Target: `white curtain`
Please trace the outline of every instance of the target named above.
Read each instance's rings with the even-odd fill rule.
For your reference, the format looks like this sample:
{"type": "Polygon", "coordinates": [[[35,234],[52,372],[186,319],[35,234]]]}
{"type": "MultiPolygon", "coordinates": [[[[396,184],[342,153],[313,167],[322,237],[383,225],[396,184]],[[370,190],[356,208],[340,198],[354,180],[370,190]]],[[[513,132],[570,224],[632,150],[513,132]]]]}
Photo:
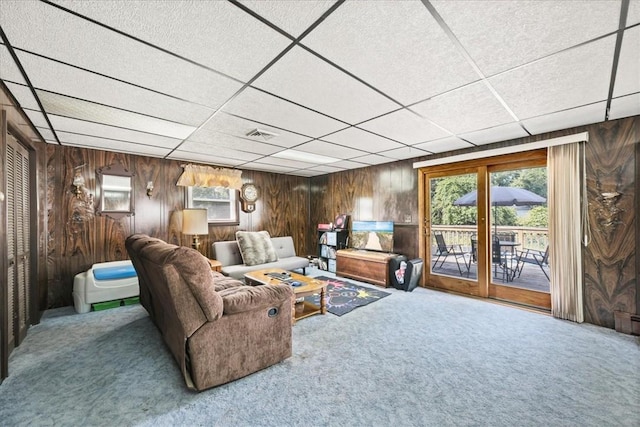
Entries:
{"type": "Polygon", "coordinates": [[[583,276],[581,247],[582,215],[581,202],[580,143],[575,143],[548,147],[548,176],[549,238],[550,245],[549,250],[551,306],[551,312],[554,317],[579,322],[584,322],[583,297],[583,276]]]}

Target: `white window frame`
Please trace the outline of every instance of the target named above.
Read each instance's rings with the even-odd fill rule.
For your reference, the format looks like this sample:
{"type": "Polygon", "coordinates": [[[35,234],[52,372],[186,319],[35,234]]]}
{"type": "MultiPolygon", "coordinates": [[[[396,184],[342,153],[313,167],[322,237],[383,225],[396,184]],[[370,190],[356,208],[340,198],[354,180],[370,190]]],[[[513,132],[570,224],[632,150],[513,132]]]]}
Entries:
{"type": "MultiPolygon", "coordinates": [[[[225,190],[229,192],[229,199],[216,199],[212,197],[211,199],[200,199],[200,200],[211,201],[222,203],[229,203],[229,215],[224,218],[218,218],[212,217],[211,211],[207,210],[207,215],[208,223],[219,225],[239,225],[238,191],[231,188],[225,188],[225,190]]],[[[195,200],[193,200],[193,187],[189,186],[185,188],[185,204],[186,208],[207,208],[206,204],[198,204],[199,200],[195,200]]],[[[206,189],[223,188],[221,187],[200,187],[206,189]]]]}

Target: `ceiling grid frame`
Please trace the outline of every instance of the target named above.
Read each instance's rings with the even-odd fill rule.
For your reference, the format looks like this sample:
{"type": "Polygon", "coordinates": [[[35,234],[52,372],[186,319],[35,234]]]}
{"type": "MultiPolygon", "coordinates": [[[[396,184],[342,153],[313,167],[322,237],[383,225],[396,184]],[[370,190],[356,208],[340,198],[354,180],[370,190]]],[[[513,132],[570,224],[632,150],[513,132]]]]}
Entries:
{"type": "MultiPolygon", "coordinates": [[[[175,50],[167,47],[153,31],[141,33],[130,25],[119,25],[127,22],[127,6],[123,3],[111,7],[124,14],[113,18],[104,13],[108,9],[75,7],[73,3],[66,0],[40,0],[39,3],[71,15],[113,32],[135,43],[139,43],[184,62],[225,78],[238,84],[237,90],[224,94],[228,97],[214,106],[206,105],[189,98],[180,96],[181,92],[164,91],[162,87],[145,85],[149,80],[132,80],[127,77],[100,72],[101,70],[84,67],[81,61],[68,62],[56,54],[57,50],[49,51],[26,49],[23,43],[13,43],[16,30],[15,26],[6,26],[14,31],[5,34],[5,24],[0,10],[0,29],[4,35],[2,39],[18,69],[25,79],[24,83],[5,79],[0,66],[0,79],[4,82],[25,87],[35,99],[25,103],[41,110],[33,110],[33,114],[38,114],[43,116],[33,116],[41,125],[37,128],[42,130],[45,120],[51,132],[57,140],[56,144],[63,145],[72,144],[67,136],[74,135],[73,139],[87,137],[86,148],[93,148],[92,138],[111,139],[111,135],[120,135],[119,142],[132,145],[126,151],[135,154],[137,148],[141,150],[140,155],[148,155],[143,152],[160,146],[149,142],[153,140],[153,133],[141,128],[108,124],[97,119],[91,120],[75,117],[73,112],[69,117],[69,126],[59,127],[49,116],[51,112],[50,107],[45,108],[37,90],[42,90],[54,93],[49,87],[39,87],[38,82],[33,80],[29,69],[19,64],[21,53],[38,56],[44,60],[51,61],[106,79],[122,84],[179,102],[186,102],[193,106],[211,110],[211,114],[203,120],[198,119],[191,132],[172,146],[167,154],[162,158],[171,158],[172,154],[187,155],[181,147],[189,141],[198,141],[203,138],[198,136],[198,131],[207,128],[207,138],[212,138],[209,144],[210,152],[207,162],[215,162],[216,150],[215,136],[221,134],[220,147],[232,145],[233,137],[240,141],[247,141],[244,127],[252,123],[258,123],[265,127],[290,133],[293,139],[283,139],[282,144],[275,140],[270,142],[271,148],[255,146],[253,150],[249,145],[239,144],[233,148],[237,151],[225,152],[225,156],[237,152],[238,161],[228,160],[234,163],[232,167],[251,169],[252,165],[258,165],[259,170],[268,170],[264,166],[279,162],[270,154],[264,154],[276,149],[280,152],[301,148],[304,152],[306,143],[311,151],[326,152],[319,144],[330,144],[345,148],[364,148],[368,155],[346,158],[340,162],[324,165],[320,163],[313,165],[301,163],[298,169],[274,167],[273,172],[296,174],[298,170],[300,176],[313,176],[331,172],[333,168],[341,170],[383,163],[395,161],[415,152],[416,156],[427,157],[431,154],[454,149],[450,142],[458,141],[455,146],[457,150],[463,143],[470,147],[513,138],[507,135],[513,134],[513,125],[517,125],[527,135],[548,131],[550,126],[575,125],[593,123],[593,112],[601,110],[606,120],[610,120],[612,102],[616,108],[613,118],[625,117],[625,114],[640,114],[640,105],[634,105],[639,98],[640,86],[629,73],[635,67],[628,65],[638,58],[638,54],[625,53],[625,64],[618,64],[624,33],[640,25],[639,0],[614,0],[619,11],[615,25],[608,18],[605,24],[597,26],[598,31],[590,31],[590,36],[581,38],[579,32],[573,32],[571,45],[554,43],[559,49],[543,51],[539,49],[535,52],[543,54],[533,57],[529,55],[528,60],[493,73],[483,73],[470,52],[465,48],[463,40],[458,38],[455,32],[458,28],[449,26],[446,19],[438,13],[434,0],[414,0],[410,2],[422,6],[427,12],[422,16],[430,16],[447,37],[438,40],[449,39],[463,59],[465,63],[473,69],[478,78],[429,96],[421,100],[404,104],[395,95],[394,91],[389,92],[377,86],[378,80],[369,81],[368,76],[351,69],[334,56],[327,56],[324,51],[316,50],[312,40],[303,40],[323,25],[327,17],[334,25],[336,21],[344,25],[344,20],[335,17],[342,13],[342,5],[349,4],[351,11],[358,7],[356,2],[349,0],[341,0],[334,2],[327,0],[311,0],[307,3],[316,9],[311,13],[303,13],[301,4],[291,7],[285,2],[271,2],[267,0],[260,5],[250,2],[244,3],[238,0],[227,0],[228,3],[265,27],[265,30],[284,38],[290,42],[274,57],[268,62],[263,62],[260,69],[247,80],[237,78],[232,69],[230,74],[222,71],[214,64],[206,65],[199,55],[193,55],[194,50],[184,50],[181,45],[173,43],[168,44],[179,48],[175,50]],[[553,58],[558,58],[559,54],[574,50],[578,51],[590,44],[616,35],[615,49],[611,56],[615,58],[607,78],[608,93],[602,96],[602,102],[592,97],[582,97],[581,105],[565,103],[548,104],[552,107],[561,107],[560,109],[536,110],[538,114],[521,118],[511,104],[514,99],[512,93],[504,98],[500,87],[493,85],[492,78],[553,58]],[[352,123],[346,120],[337,112],[324,108],[320,111],[307,102],[291,99],[279,91],[267,91],[253,84],[256,80],[294,48],[298,47],[309,53],[348,78],[392,102],[398,108],[352,123]],[[510,116],[513,121],[497,125],[487,122],[468,120],[464,123],[474,123],[473,129],[457,126],[449,129],[421,112],[416,111],[412,108],[423,102],[437,100],[442,96],[468,87],[481,82],[510,116]],[[304,126],[289,126],[295,124],[290,120],[272,120],[280,111],[281,104],[273,104],[279,108],[265,120],[261,120],[261,114],[235,114],[227,108],[233,102],[245,101],[241,96],[249,88],[259,91],[265,96],[290,105],[281,111],[308,111],[304,126]],[[305,131],[306,126],[313,125],[314,117],[323,117],[345,125],[323,134],[305,131]],[[394,121],[391,117],[400,118],[400,112],[415,117],[415,123],[403,121],[397,122],[411,124],[410,128],[405,131],[393,134],[394,121]],[[219,125],[209,126],[221,113],[241,119],[230,128],[221,129],[219,125]],[[256,161],[240,161],[248,153],[258,154],[262,149],[263,153],[256,161]],[[342,133],[347,136],[347,131],[350,136],[337,142],[326,142],[332,135],[342,133]],[[102,126],[106,126],[104,135],[97,135],[100,129],[93,126],[83,127],[80,122],[102,126]],[[397,148],[389,148],[383,141],[395,142],[397,148]],[[624,92],[616,89],[616,84],[620,84],[621,77],[623,82],[624,92]],[[528,123],[536,121],[536,131],[532,131],[528,123]],[[625,73],[619,73],[621,65],[625,65],[625,73]],[[298,20],[295,25],[286,25],[294,19],[298,20]],[[424,136],[420,142],[416,142],[421,132],[424,136]],[[58,137],[58,132],[62,132],[65,138],[58,137]],[[147,141],[147,143],[134,142],[134,140],[147,141]],[[122,28],[132,30],[131,34],[122,28]],[[430,145],[436,151],[429,151],[430,145]],[[290,144],[298,138],[296,144],[290,144]],[[182,53],[188,52],[188,57],[182,53]],[[443,131],[446,136],[440,136],[443,131]],[[149,148],[143,150],[144,145],[149,148]],[[571,120],[566,121],[565,116],[571,120]]],[[[70,95],[74,99],[127,112],[164,120],[162,116],[164,111],[171,111],[165,107],[156,110],[150,109],[145,113],[133,103],[131,108],[123,108],[123,104],[119,102],[114,105],[102,102],[105,97],[97,97],[98,101],[89,101],[88,97],[70,95]]],[[[160,19],[170,18],[153,13],[153,6],[143,6],[136,11],[149,14],[145,16],[138,14],[142,18],[141,24],[154,25],[160,19]]],[[[17,97],[10,89],[10,93],[21,106],[25,105],[20,97],[27,97],[27,92],[20,90],[17,97]]],[[[345,39],[343,34],[336,32],[335,37],[337,43],[350,43],[350,39],[345,39]]],[[[30,9],[28,5],[19,5],[12,0],[6,0],[10,8],[19,8],[30,9]]],[[[412,45],[398,46],[410,52],[412,45]]],[[[28,40],[21,34],[15,41],[28,40]]],[[[398,81],[402,85],[411,85],[410,81],[398,81]]],[[[607,7],[606,16],[611,18],[611,9],[607,7]]],[[[385,73],[384,66],[375,72],[385,73]]],[[[455,6],[447,17],[456,12],[455,6]]],[[[228,16],[238,17],[238,13],[232,13],[228,16]]],[[[473,109],[467,109],[467,113],[473,114],[473,109]]],[[[634,33],[632,40],[636,40],[638,35],[634,33]]],[[[58,95],[70,97],[66,92],[58,95]]],[[[375,18],[385,20],[385,15],[375,18]]],[[[434,108],[440,108],[440,104],[434,104],[434,108]]],[[[536,22],[544,23],[543,17],[536,22]]],[[[453,108],[449,101],[447,109],[453,108]]],[[[573,102],[581,99],[574,96],[573,102]]],[[[436,25],[430,20],[428,25],[436,25]]],[[[384,51],[374,53],[384,55],[384,51]]],[[[415,8],[406,8],[406,10],[415,10],[415,8]]],[[[214,19],[211,25],[217,25],[214,19]]],[[[19,86],[10,86],[17,90],[19,86]]],[[[165,143],[171,144],[168,138],[165,143]]],[[[588,8],[589,2],[583,6],[588,8]]],[[[213,10],[221,10],[215,6],[213,10]]],[[[220,161],[228,161],[220,157],[220,161]]],[[[174,123],[181,123],[180,119],[174,123]]],[[[97,146],[94,148],[105,149],[97,146]]]]}

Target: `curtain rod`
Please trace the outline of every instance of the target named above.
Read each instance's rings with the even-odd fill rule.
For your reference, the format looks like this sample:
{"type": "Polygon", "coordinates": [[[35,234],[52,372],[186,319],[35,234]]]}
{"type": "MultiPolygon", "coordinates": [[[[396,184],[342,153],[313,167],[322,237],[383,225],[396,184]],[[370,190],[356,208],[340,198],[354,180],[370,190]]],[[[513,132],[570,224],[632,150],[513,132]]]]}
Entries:
{"type": "Polygon", "coordinates": [[[422,161],[413,163],[413,169],[425,167],[440,165],[469,160],[491,157],[506,154],[516,153],[572,143],[577,142],[588,142],[588,132],[583,132],[577,134],[564,136],[545,140],[499,148],[462,154],[441,158],[422,161]]]}

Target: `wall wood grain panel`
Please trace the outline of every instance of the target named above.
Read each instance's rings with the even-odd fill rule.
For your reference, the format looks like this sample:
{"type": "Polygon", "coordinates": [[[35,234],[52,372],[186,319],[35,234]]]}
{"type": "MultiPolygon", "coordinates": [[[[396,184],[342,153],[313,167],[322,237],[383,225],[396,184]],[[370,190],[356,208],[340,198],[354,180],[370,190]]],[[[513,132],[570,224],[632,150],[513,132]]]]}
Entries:
{"type": "MultiPolygon", "coordinates": [[[[73,278],[77,274],[88,269],[93,263],[128,259],[124,243],[127,236],[134,233],[144,233],[178,245],[191,246],[191,236],[182,236],[181,227],[185,196],[184,187],[177,187],[176,183],[183,170],[182,162],[88,149],[47,145],[46,150],[47,225],[49,229],[47,259],[48,263],[49,307],[72,305],[73,278]],[[94,213],[101,193],[96,178],[96,170],[117,163],[136,174],[133,178],[134,215],[118,219],[94,213]],[[79,199],[75,194],[72,184],[76,166],[84,165],[81,172],[85,180],[85,188],[79,199]],[[151,199],[146,194],[147,181],[154,181],[154,190],[151,199]]],[[[298,253],[305,255],[310,253],[308,232],[309,228],[309,182],[307,178],[252,171],[243,171],[243,182],[253,181],[261,190],[255,213],[241,213],[239,226],[209,226],[209,236],[202,236],[200,251],[210,257],[212,241],[234,240],[236,230],[267,230],[273,236],[292,235],[298,253]]]]}
{"type": "Polygon", "coordinates": [[[592,231],[592,243],[584,249],[585,284],[584,288],[585,318],[587,322],[614,328],[614,311],[629,313],[636,313],[636,295],[637,291],[635,257],[636,224],[637,218],[635,192],[635,146],[638,142],[638,119],[634,120],[619,120],[600,124],[590,130],[590,140],[586,147],[586,168],[590,223],[592,231]]]}
{"type": "MultiPolygon", "coordinates": [[[[583,252],[585,317],[589,323],[614,328],[614,311],[638,313],[638,285],[637,246],[639,240],[637,202],[638,171],[636,154],[640,136],[640,116],[629,118],[566,129],[449,153],[431,155],[429,159],[443,158],[452,155],[523,144],[587,131],[591,137],[586,149],[587,189],[590,216],[589,221],[593,234],[593,241],[583,252]],[[620,193],[612,199],[603,198],[603,193],[620,193]]],[[[395,251],[409,255],[417,254],[419,217],[417,175],[412,168],[413,162],[427,159],[421,157],[409,160],[311,178],[311,223],[315,226],[319,222],[330,222],[338,211],[350,213],[353,219],[387,219],[399,223],[395,251]]]]}

